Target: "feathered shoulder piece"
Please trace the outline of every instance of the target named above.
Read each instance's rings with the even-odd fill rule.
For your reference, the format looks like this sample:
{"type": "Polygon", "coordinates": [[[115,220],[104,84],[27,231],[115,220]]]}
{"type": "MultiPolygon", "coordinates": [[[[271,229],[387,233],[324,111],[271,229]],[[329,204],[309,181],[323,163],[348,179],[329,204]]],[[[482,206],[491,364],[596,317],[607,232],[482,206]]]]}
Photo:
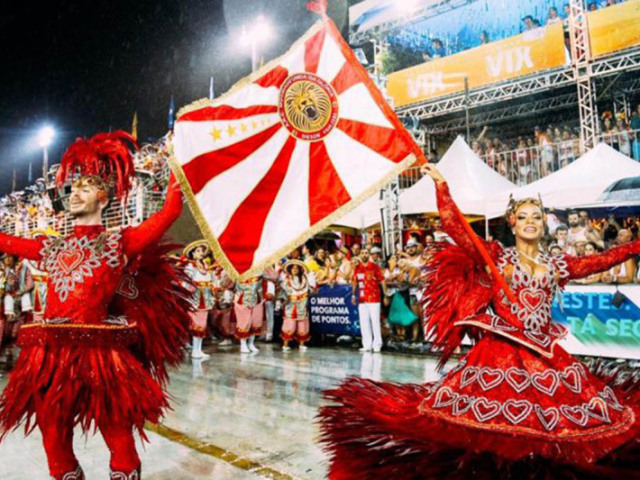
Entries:
{"type": "MultiPolygon", "coordinates": [[[[430,249],[430,258],[422,278],[425,290],[422,300],[422,318],[425,335],[436,346],[443,349],[439,365],[441,368],[461,342],[468,328],[453,325],[458,321],[473,315],[484,312],[490,303],[496,287],[482,263],[465,249],[447,242],[436,242],[430,249]]],[[[503,247],[497,242],[487,243],[487,248],[492,258],[497,258],[503,247]]]]}
{"type": "Polygon", "coordinates": [[[78,138],[73,142],[62,157],[61,164],[56,177],[56,184],[60,187],[69,180],[75,180],[79,178],[88,177],[91,183],[96,185],[109,194],[113,194],[119,199],[125,198],[131,187],[131,180],[135,172],[132,150],[136,150],[138,146],[134,138],[129,134],[123,131],[116,131],[111,133],[100,133],[88,139],[78,138]]]}

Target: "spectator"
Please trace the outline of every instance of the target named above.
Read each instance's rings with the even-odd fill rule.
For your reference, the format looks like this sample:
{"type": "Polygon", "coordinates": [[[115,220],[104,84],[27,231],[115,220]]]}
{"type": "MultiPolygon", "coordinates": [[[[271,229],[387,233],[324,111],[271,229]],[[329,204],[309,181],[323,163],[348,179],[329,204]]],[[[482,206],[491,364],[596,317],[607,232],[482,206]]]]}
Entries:
{"type": "Polygon", "coordinates": [[[575,245],[578,241],[587,242],[586,227],[582,226],[580,221],[580,217],[578,212],[574,210],[568,212],[567,221],[569,228],[567,240],[568,246],[568,252],[573,255],[577,254],[575,253],[575,245]]]}
{"type": "Polygon", "coordinates": [[[360,255],[361,248],[361,244],[359,243],[354,243],[351,247],[351,256],[350,258],[352,263],[354,267],[358,264],[360,255]]]}
{"type": "Polygon", "coordinates": [[[414,323],[418,318],[409,307],[409,303],[407,285],[407,274],[402,261],[398,261],[397,255],[391,255],[388,261],[388,267],[385,271],[385,281],[387,285],[387,291],[385,297],[385,304],[389,306],[388,321],[391,328],[397,334],[394,336],[400,340],[406,340],[406,328],[414,323]]]}
{"type": "Polygon", "coordinates": [[[580,222],[580,226],[584,228],[588,242],[593,242],[599,248],[604,248],[604,244],[601,233],[597,230],[596,230],[592,224],[589,213],[585,210],[578,211],[580,222]]]}
{"type": "Polygon", "coordinates": [[[541,176],[545,176],[551,173],[553,162],[553,149],[551,143],[551,139],[548,133],[542,132],[540,127],[536,126],[534,130],[534,134],[541,152],[540,156],[541,162],[540,161],[541,176]]]}
{"type": "Polygon", "coordinates": [[[593,1],[590,1],[588,5],[588,11],[596,11],[598,8],[597,2],[593,1]]]}
{"type": "Polygon", "coordinates": [[[548,248],[548,253],[553,256],[556,256],[562,254],[563,252],[562,248],[556,243],[551,243],[548,248]]]}
{"type": "Polygon", "coordinates": [[[606,111],[603,115],[603,122],[604,142],[611,146],[611,147],[619,151],[619,142],[618,138],[616,125],[612,122],[612,115],[610,111],[606,111]]]}
{"type": "Polygon", "coordinates": [[[328,257],[326,249],[319,247],[316,251],[314,258],[315,263],[319,268],[315,271],[316,283],[319,286],[329,284],[331,284],[333,280],[332,275],[330,262],[328,261],[328,257]]]}
{"type": "Polygon", "coordinates": [[[578,257],[581,257],[585,255],[585,248],[588,242],[587,242],[583,240],[578,240],[573,246],[574,255],[578,257]]]}
{"type": "Polygon", "coordinates": [[[382,258],[382,250],[381,248],[377,246],[373,246],[370,251],[371,253],[371,260],[377,265],[382,268],[384,267],[384,262],[382,258]]]}
{"type": "Polygon", "coordinates": [[[446,54],[444,46],[442,41],[441,40],[436,38],[437,39],[433,39],[431,43],[432,51],[431,57],[434,59],[441,58],[445,56],[446,54]]]}
{"type": "Polygon", "coordinates": [[[569,19],[571,13],[570,6],[567,2],[563,6],[564,19],[569,19]]]}
{"type": "Polygon", "coordinates": [[[555,23],[559,23],[562,21],[558,14],[557,8],[553,6],[549,8],[547,20],[547,24],[550,25],[555,23]]]}
{"type": "Polygon", "coordinates": [[[541,24],[539,20],[537,19],[533,19],[533,28],[535,29],[541,27],[541,24]]]}
{"type": "Polygon", "coordinates": [[[568,227],[564,224],[560,224],[556,229],[555,234],[556,244],[561,248],[563,252],[567,250],[568,246],[568,227]]]}
{"type": "Polygon", "coordinates": [[[312,251],[312,243],[307,241],[302,247],[302,260],[311,272],[316,273],[320,268],[316,261],[312,251]]]}
{"type": "Polygon", "coordinates": [[[338,248],[334,254],[334,260],[336,271],[336,276],[335,280],[338,285],[350,284],[352,279],[353,273],[353,265],[349,258],[349,253],[347,247],[341,246],[343,247],[338,248]]]}
{"type": "Polygon", "coordinates": [[[630,125],[632,132],[633,142],[633,158],[640,161],[640,103],[636,106],[636,110],[630,121],[630,125]]]}
{"type": "Polygon", "coordinates": [[[619,152],[627,156],[631,157],[631,144],[629,131],[629,127],[625,121],[623,115],[619,115],[616,121],[616,128],[618,132],[618,138],[619,152]]]}
{"type": "MultiPolygon", "coordinates": [[[[592,274],[585,278],[577,280],[575,283],[584,284],[590,284],[597,283],[601,282],[602,273],[596,273],[592,274]]],[[[595,254],[597,251],[597,247],[595,243],[591,242],[587,242],[584,248],[584,256],[589,256],[595,254]]]]}
{"type": "Polygon", "coordinates": [[[525,15],[527,16],[523,17],[522,21],[524,25],[524,30],[522,31],[529,31],[535,29],[534,24],[533,17],[530,15],[525,15]]]}
{"type": "MultiPolygon", "coordinates": [[[[613,267],[608,271],[602,273],[602,283],[625,284],[632,283],[636,275],[636,261],[632,258],[613,267]]],[[[630,242],[633,237],[631,231],[627,229],[620,229],[616,241],[616,245],[623,245],[630,242]]]]}
{"type": "Polygon", "coordinates": [[[516,153],[516,157],[518,166],[518,185],[525,185],[531,181],[531,164],[527,149],[526,143],[524,139],[520,139],[516,153]]]}

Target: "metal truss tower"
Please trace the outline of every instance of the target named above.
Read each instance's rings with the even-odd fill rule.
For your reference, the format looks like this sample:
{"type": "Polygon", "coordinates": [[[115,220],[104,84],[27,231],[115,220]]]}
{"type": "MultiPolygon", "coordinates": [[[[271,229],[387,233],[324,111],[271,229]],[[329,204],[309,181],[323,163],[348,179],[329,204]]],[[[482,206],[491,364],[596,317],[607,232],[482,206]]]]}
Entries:
{"type": "Polygon", "coordinates": [[[400,211],[399,200],[400,189],[398,177],[395,177],[393,181],[386,186],[381,192],[382,202],[382,231],[384,232],[383,241],[383,248],[386,256],[396,253],[397,247],[402,248],[402,219],[400,211]]]}
{"type": "Polygon", "coordinates": [[[591,66],[591,56],[589,40],[589,34],[585,4],[585,0],[570,0],[570,13],[569,28],[572,64],[577,87],[580,127],[580,137],[583,152],[594,146],[599,130],[594,81],[592,77],[591,66]]]}

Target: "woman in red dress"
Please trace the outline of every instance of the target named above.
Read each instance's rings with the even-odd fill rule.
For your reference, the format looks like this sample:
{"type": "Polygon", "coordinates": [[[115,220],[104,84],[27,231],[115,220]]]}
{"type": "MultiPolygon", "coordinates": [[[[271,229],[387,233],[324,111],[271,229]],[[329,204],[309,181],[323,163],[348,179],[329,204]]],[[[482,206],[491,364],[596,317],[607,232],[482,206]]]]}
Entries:
{"type": "Polygon", "coordinates": [[[611,249],[604,253],[580,258],[567,255],[550,256],[540,252],[539,242],[544,232],[544,214],[540,201],[532,198],[510,203],[507,215],[516,240],[516,247],[506,248],[492,241],[485,246],[516,298],[513,304],[493,282],[473,242],[460,223],[461,216],[440,173],[431,164],[424,169],[436,182],[438,205],[443,228],[458,245],[442,244],[433,250],[433,259],[424,277],[428,285],[425,304],[425,331],[435,331],[435,344],[443,348],[442,366],[467,333],[475,340],[475,345],[453,370],[436,383],[417,385],[386,384],[362,379],[349,379],[325,396],[335,403],[321,409],[320,418],[323,440],[332,456],[330,479],[409,478],[637,478],[636,466],[639,426],[637,394],[613,389],[590,372],[556,343],[567,334],[565,327],[553,322],[550,315],[554,294],[570,280],[604,270],[640,252],[640,241],[611,249]]]}

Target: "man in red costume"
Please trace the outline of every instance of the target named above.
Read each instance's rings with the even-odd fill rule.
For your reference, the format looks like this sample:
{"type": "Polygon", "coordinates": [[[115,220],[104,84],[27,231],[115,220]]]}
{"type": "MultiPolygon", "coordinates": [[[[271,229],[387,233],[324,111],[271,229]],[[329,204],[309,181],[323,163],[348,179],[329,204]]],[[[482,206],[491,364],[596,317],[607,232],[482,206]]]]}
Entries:
{"type": "Polygon", "coordinates": [[[68,480],[85,479],[72,448],[74,425],[80,425],[85,432],[94,426],[99,429],[111,453],[110,479],[126,480],[140,478],[140,460],[135,449],[134,428],[143,436],[144,421],[157,422],[169,403],[163,388],[167,380],[167,366],[175,366],[183,357],[182,347],[188,339],[188,307],[183,299],[182,274],[166,259],[165,251],[155,245],[181,212],[183,196],[172,176],[163,209],[139,226],[115,232],[105,231],[101,215],[109,203],[111,190],[118,200],[126,198],[134,170],[130,146],[135,146],[133,139],[123,131],[76,140],[64,155],[57,179],[58,187],[72,179],[69,212],[75,219],[74,231],[66,237],[29,239],[0,234],[0,251],[39,262],[48,275],[48,296],[43,321],[22,326],[19,337],[21,354],[0,400],[0,434],[4,435],[26,419],[27,434],[37,425],[41,432],[52,478],[68,480]]]}

